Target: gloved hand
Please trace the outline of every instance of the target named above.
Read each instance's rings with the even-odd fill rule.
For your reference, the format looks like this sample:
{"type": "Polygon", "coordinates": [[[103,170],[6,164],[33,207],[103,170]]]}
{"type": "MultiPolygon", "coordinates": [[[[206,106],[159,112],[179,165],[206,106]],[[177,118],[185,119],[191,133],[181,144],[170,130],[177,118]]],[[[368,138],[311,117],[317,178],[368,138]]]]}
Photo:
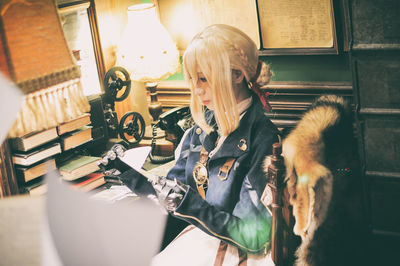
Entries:
{"type": "Polygon", "coordinates": [[[180,204],[189,188],[188,186],[179,181],[175,179],[171,180],[161,176],[156,176],[144,171],[138,171],[134,169],[131,169],[122,174],[120,178],[122,182],[138,195],[145,196],[152,195],[156,195],[159,202],[167,211],[174,211],[180,204]]]}
{"type": "Polygon", "coordinates": [[[158,180],[153,181],[152,184],[157,194],[160,204],[164,206],[167,210],[172,212],[175,211],[181,202],[184,196],[188,190],[188,186],[177,180],[178,179],[171,180],[164,177],[159,177],[158,180]]]}
{"type": "Polygon", "coordinates": [[[122,173],[130,169],[132,168],[126,164],[122,161],[119,159],[124,156],[124,151],[125,153],[126,149],[123,145],[119,144],[115,144],[105,155],[102,159],[99,164],[100,169],[102,169],[105,174],[106,175],[112,177],[117,177],[122,173]]]}
{"type": "Polygon", "coordinates": [[[123,157],[126,150],[122,145],[116,144],[110,149],[102,159],[99,165],[105,172],[106,174],[118,177],[120,181],[134,192],[140,196],[157,195],[159,202],[169,211],[174,211],[179,205],[188,189],[188,186],[177,180],[170,180],[160,176],[155,176],[145,172],[141,172],[133,169],[122,161],[120,158],[123,157]]]}

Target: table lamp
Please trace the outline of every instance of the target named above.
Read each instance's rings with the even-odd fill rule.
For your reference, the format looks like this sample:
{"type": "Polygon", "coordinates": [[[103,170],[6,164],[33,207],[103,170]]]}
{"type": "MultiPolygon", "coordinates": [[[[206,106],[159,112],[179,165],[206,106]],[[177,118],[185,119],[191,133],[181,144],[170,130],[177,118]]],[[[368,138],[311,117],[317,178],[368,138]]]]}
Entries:
{"type": "Polygon", "coordinates": [[[179,53],[174,42],[167,31],[162,25],[157,17],[155,5],[151,3],[140,4],[129,6],[127,11],[128,17],[128,22],[118,46],[117,59],[117,64],[123,66],[128,70],[133,81],[143,82],[150,93],[149,111],[153,119],[153,122],[157,121],[159,116],[162,112],[162,105],[158,101],[156,88],[157,82],[177,72],[180,66],[179,57],[179,53]]]}

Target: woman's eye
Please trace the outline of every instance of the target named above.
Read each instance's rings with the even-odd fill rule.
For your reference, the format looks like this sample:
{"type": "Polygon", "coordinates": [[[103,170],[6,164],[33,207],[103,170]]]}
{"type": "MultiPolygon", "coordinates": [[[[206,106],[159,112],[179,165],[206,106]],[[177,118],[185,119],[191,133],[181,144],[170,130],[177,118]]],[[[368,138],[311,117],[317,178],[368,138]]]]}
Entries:
{"type": "Polygon", "coordinates": [[[204,77],[202,77],[198,79],[202,82],[207,82],[207,79],[204,77]]]}

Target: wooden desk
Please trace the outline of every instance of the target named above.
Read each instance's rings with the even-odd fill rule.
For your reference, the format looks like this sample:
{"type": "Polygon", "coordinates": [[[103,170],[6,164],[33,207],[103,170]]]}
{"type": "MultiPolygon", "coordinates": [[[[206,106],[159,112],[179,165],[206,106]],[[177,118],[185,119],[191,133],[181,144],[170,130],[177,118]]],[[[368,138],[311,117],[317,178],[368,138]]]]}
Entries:
{"type": "MultiPolygon", "coordinates": [[[[173,143],[169,141],[164,138],[160,138],[156,139],[156,147],[154,151],[153,150],[153,154],[163,156],[170,156],[172,155],[174,151],[174,147],[173,143]]],[[[139,142],[139,146],[151,146],[152,140],[153,139],[143,139],[139,142]]]]}

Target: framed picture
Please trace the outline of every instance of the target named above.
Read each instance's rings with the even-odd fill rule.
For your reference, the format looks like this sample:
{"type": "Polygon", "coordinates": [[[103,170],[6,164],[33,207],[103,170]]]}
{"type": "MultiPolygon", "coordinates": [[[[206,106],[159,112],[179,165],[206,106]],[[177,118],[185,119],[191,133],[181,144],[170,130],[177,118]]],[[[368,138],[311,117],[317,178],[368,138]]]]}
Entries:
{"type": "Polygon", "coordinates": [[[338,54],[338,50],[333,3],[334,0],[264,0],[260,1],[252,0],[226,0],[214,1],[192,0],[154,0],[157,4],[161,22],[167,29],[177,44],[179,50],[185,50],[188,43],[194,35],[208,25],[219,23],[227,24],[237,27],[248,34],[258,46],[261,55],[320,54],[338,54]]]}
{"type": "Polygon", "coordinates": [[[81,81],[84,94],[87,95],[97,94],[102,92],[102,85],[105,74],[104,60],[103,58],[99,36],[97,21],[93,0],[80,1],[66,0],[57,0],[58,11],[60,16],[61,22],[68,45],[81,70],[81,81]]]}
{"type": "Polygon", "coordinates": [[[234,26],[240,29],[248,34],[260,49],[260,42],[256,0],[221,0],[215,1],[193,0],[154,0],[157,6],[161,23],[164,25],[176,43],[178,48],[181,52],[185,50],[191,39],[199,32],[207,26],[213,24],[226,24],[234,26]]]}
{"type": "Polygon", "coordinates": [[[338,52],[336,33],[335,20],[333,4],[333,0],[292,0],[288,1],[272,0],[265,0],[257,2],[259,19],[260,23],[260,32],[262,43],[260,51],[261,55],[300,54],[337,54],[338,52]]]}

